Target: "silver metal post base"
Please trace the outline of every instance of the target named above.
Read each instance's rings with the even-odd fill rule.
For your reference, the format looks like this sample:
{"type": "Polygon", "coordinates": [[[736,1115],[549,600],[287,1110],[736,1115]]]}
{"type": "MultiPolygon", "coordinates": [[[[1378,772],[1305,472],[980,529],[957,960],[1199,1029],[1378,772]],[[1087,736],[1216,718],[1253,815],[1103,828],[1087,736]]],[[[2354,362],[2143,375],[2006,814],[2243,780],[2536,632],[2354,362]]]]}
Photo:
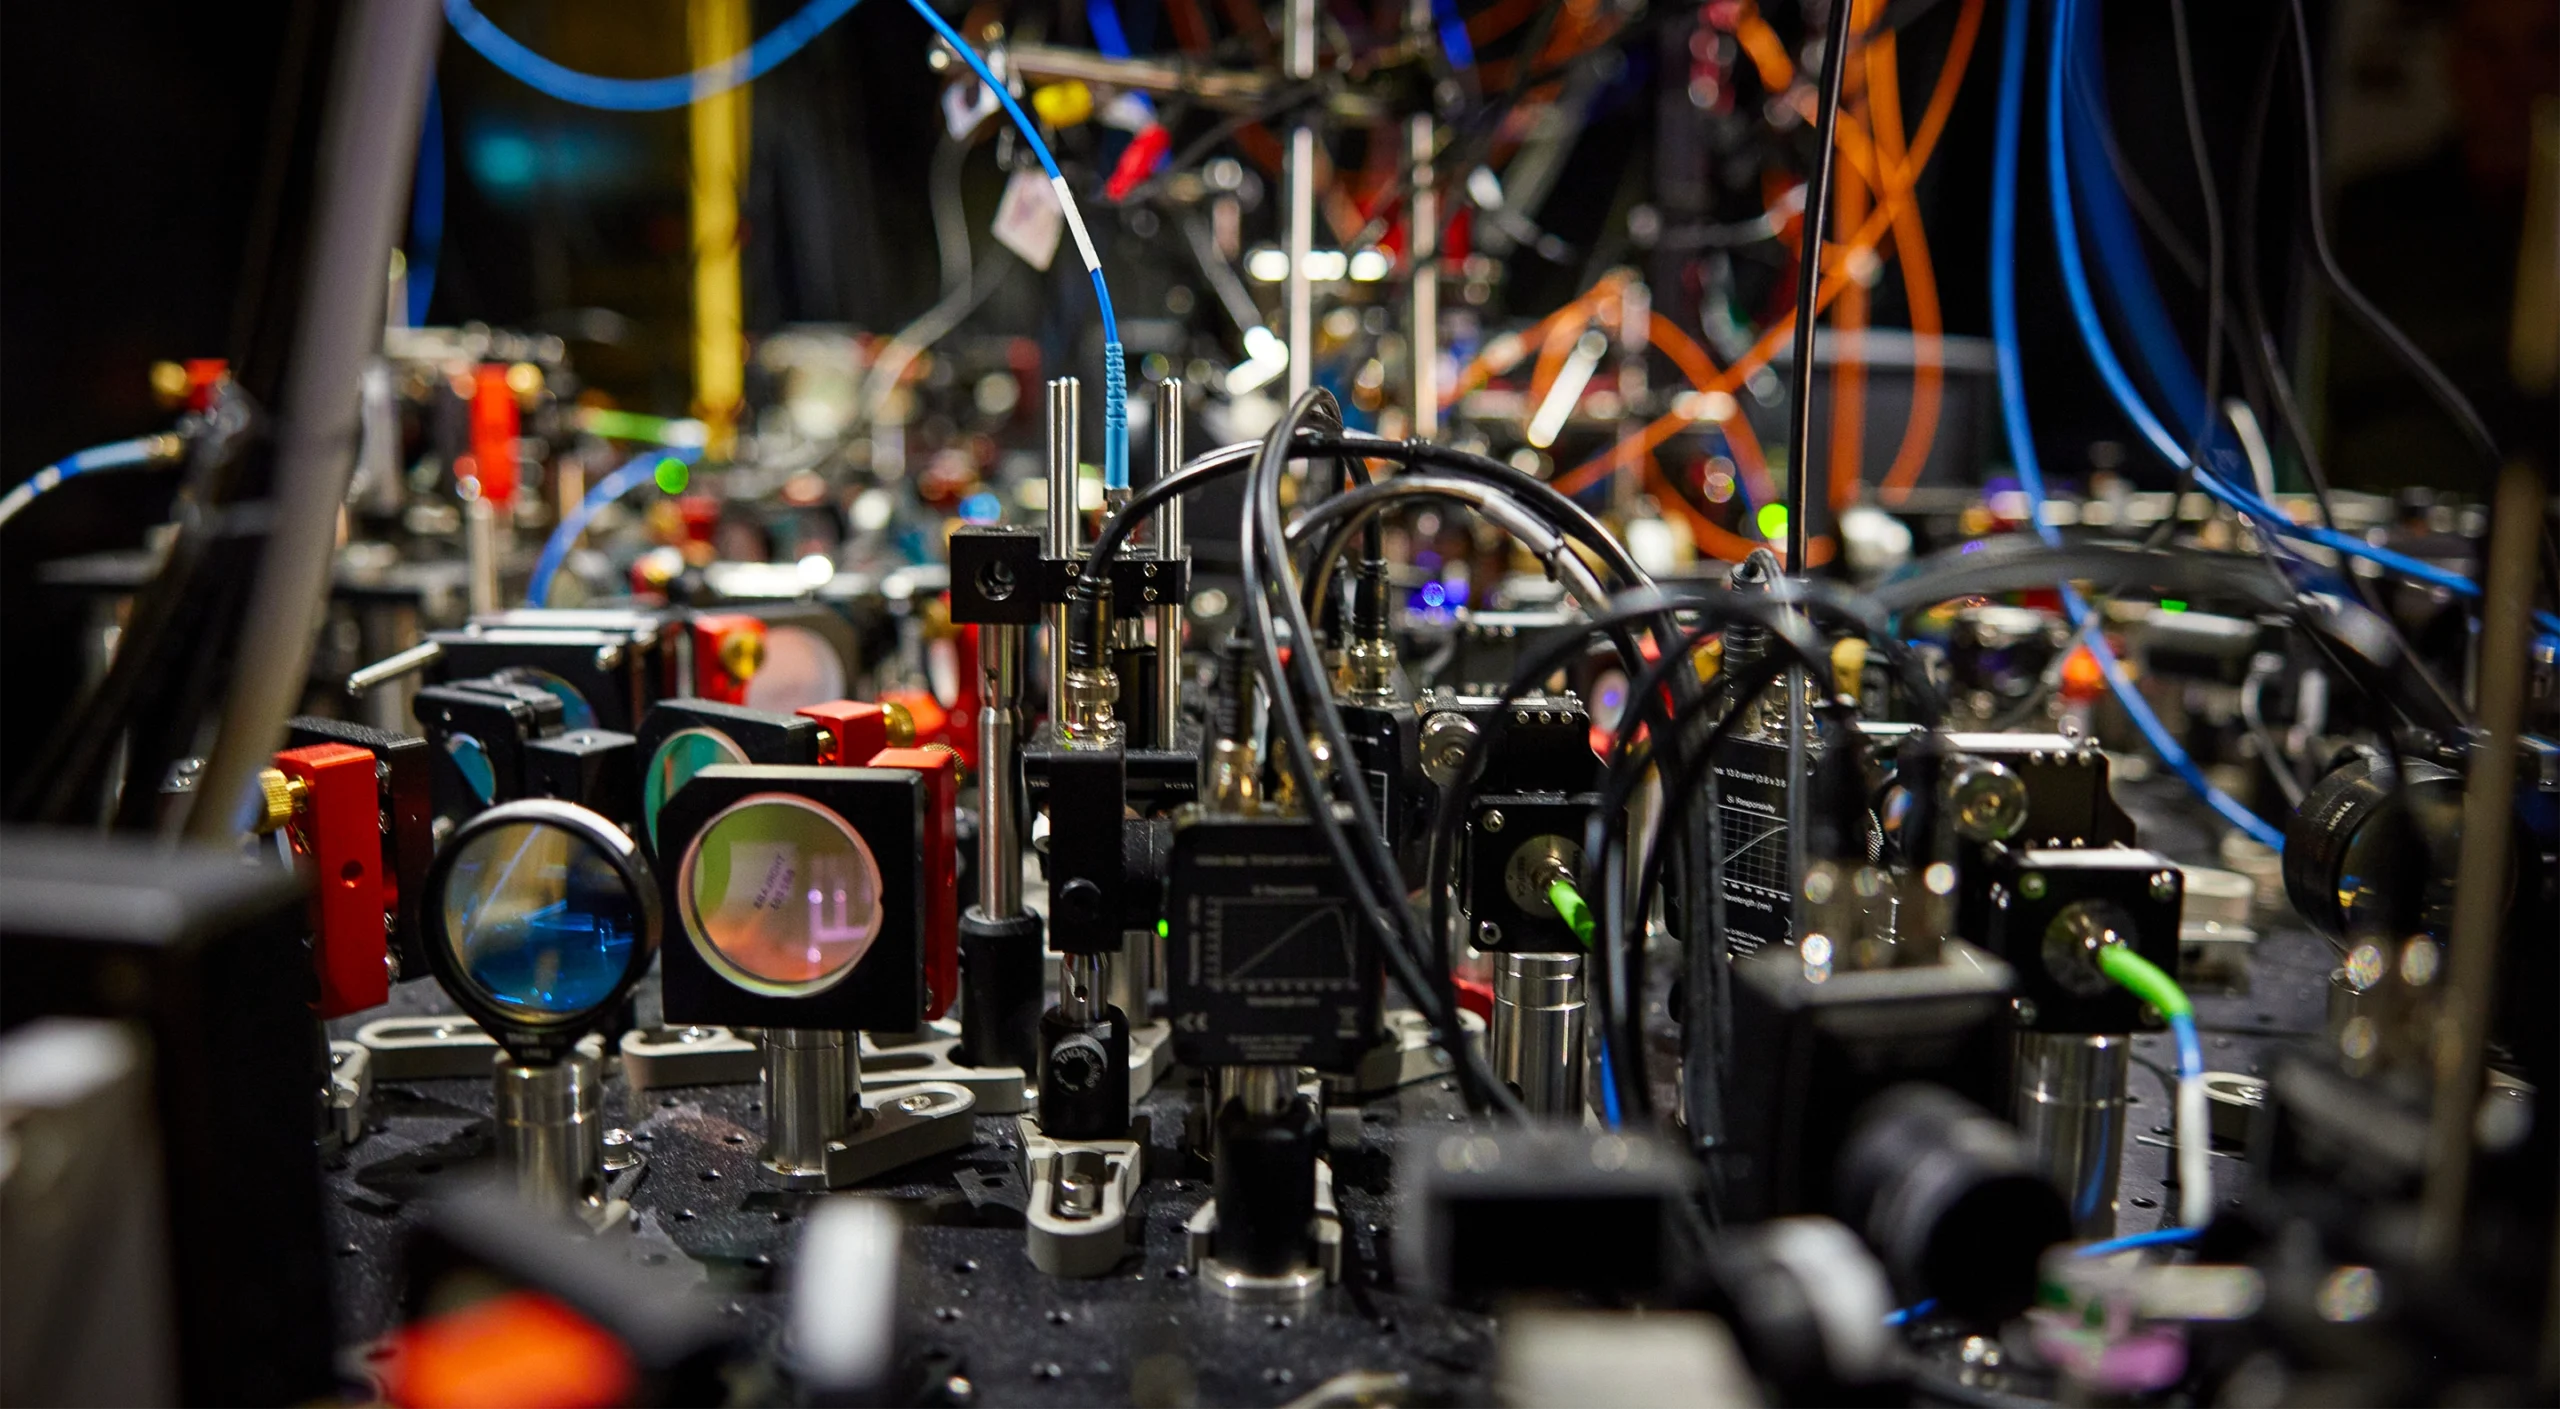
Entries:
{"type": "Polygon", "coordinates": [[[2018,1033],[2013,1118],[2039,1165],[2065,1194],[2077,1235],[2087,1240],[2113,1237],[2117,1226],[2117,1195],[2128,1116],[2130,1036],[2122,1034],[2042,1033],[2018,1033]]]}
{"type": "Polygon", "coordinates": [[[959,1061],[960,1024],[953,1018],[934,1021],[912,1038],[863,1033],[860,1040],[861,1086],[865,1098],[874,1100],[919,1083],[940,1083],[965,1089],[973,1095],[977,1115],[1013,1115],[1027,1109],[1037,1097],[1033,1074],[1012,1066],[972,1067],[959,1061]]]}
{"type": "Polygon", "coordinates": [[[1304,1301],[1341,1277],[1342,1226],[1335,1201],[1329,1163],[1319,1158],[1316,1163],[1315,1212],[1308,1229],[1309,1262],[1279,1275],[1259,1275],[1242,1272],[1211,1255],[1216,1226],[1216,1199],[1204,1201],[1186,1222],[1186,1263],[1198,1281],[1223,1298],[1252,1305],[1304,1301]]]}
{"type": "Polygon", "coordinates": [[[520,1197],[532,1207],[582,1216],[593,1225],[609,1221],[603,1182],[601,1044],[590,1038],[556,1065],[525,1065],[502,1053],[492,1065],[495,1102],[494,1126],[499,1161],[520,1197]]]}
{"type": "MultiPolygon", "coordinates": [[[[1347,1076],[1327,1074],[1322,1080],[1326,1106],[1351,1105],[1428,1079],[1450,1075],[1452,1065],[1448,1053],[1433,1042],[1429,1021],[1415,1009],[1397,1008],[1384,1013],[1384,1040],[1364,1054],[1355,1070],[1347,1076]]],[[[1461,1010],[1462,1029],[1473,1040],[1484,1041],[1487,1030],[1485,1022],[1471,1011],[1461,1010]]]]}
{"type": "Polygon", "coordinates": [[[323,1153],[332,1153],[355,1144],[362,1138],[372,1089],[371,1052],[358,1041],[336,1040],[329,1043],[331,1069],[328,1089],[324,1096],[320,1135],[323,1153]]]}
{"type": "Polygon", "coordinates": [[[1093,1277],[1108,1274],[1131,1250],[1126,1214],[1142,1174],[1143,1146],[1139,1140],[1061,1141],[1044,1136],[1034,1115],[1022,1115],[1018,1118],[1026,1163],[1028,1253],[1036,1268],[1056,1277],[1093,1277]]]}
{"type": "Polygon", "coordinates": [[[453,1015],[384,1018],[368,1022],[358,1029],[356,1040],[369,1051],[372,1078],[379,1082],[476,1076],[489,1070],[493,1057],[500,1055],[496,1041],[467,1016],[453,1015]]]}
{"type": "Polygon", "coordinates": [[[941,1082],[905,1083],[878,1091],[876,1107],[864,1106],[858,1051],[849,1033],[775,1028],[765,1034],[765,1103],[768,1130],[761,1161],[789,1189],[841,1188],[860,1183],[920,1159],[968,1146],[974,1138],[975,1097],[965,1088],[941,1082]]]}
{"type": "Polygon", "coordinates": [[[752,1037],[721,1026],[691,1025],[632,1030],[623,1034],[619,1043],[625,1078],[634,1091],[676,1086],[736,1084],[758,1080],[763,1067],[763,1047],[752,1037]]]}
{"type": "Polygon", "coordinates": [[[1493,956],[1493,1020],[1490,1025],[1490,1059],[1497,1076],[1515,1089],[1531,1113],[1579,1118],[1584,1114],[1586,1015],[1583,987],[1584,956],[1574,953],[1498,953],[1493,956]]]}

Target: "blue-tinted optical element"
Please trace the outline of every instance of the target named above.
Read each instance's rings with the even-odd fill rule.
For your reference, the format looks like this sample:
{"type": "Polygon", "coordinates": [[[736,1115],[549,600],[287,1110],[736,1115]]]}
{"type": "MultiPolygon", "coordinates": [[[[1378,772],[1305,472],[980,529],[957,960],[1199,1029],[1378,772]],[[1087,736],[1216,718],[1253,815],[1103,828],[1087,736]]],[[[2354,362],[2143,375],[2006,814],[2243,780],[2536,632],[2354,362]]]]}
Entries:
{"type": "Polygon", "coordinates": [[[498,672],[496,678],[539,688],[559,700],[563,708],[562,728],[571,732],[595,729],[599,726],[596,711],[583,693],[568,681],[554,673],[534,667],[510,667],[498,672]]]}
{"type": "Polygon", "coordinates": [[[592,843],[560,827],[527,822],[499,826],[470,837],[455,856],[443,894],[445,937],[461,973],[493,1003],[532,1024],[570,1020],[592,1011],[610,997],[629,967],[642,922],[640,904],[620,872],[592,843]]]}
{"type": "Polygon", "coordinates": [[[446,747],[450,757],[472,794],[484,805],[495,800],[496,780],[494,767],[486,747],[475,737],[465,733],[454,733],[447,738],[446,747]]]}

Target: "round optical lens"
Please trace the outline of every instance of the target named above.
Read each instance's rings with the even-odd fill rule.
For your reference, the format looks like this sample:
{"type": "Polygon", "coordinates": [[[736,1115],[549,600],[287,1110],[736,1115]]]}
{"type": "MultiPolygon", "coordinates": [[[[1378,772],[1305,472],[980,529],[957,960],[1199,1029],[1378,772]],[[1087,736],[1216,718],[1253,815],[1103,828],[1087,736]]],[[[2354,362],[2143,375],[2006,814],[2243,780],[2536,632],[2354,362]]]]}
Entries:
{"type": "Polygon", "coordinates": [[[557,698],[563,706],[562,728],[567,731],[593,730],[598,724],[596,712],[582,692],[561,676],[535,667],[511,667],[498,672],[496,678],[510,682],[534,686],[557,698]]]}
{"type": "Polygon", "coordinates": [[[740,801],[711,820],[683,858],[677,885],[688,933],[704,959],[733,983],[756,992],[795,997],[820,991],[839,981],[857,965],[882,931],[881,873],[868,844],[836,815],[808,801],[785,794],[759,794],[740,801]]]}
{"type": "Polygon", "coordinates": [[[727,736],[706,728],[692,728],[673,735],[660,746],[650,764],[644,786],[644,820],[653,847],[657,844],[658,817],[666,801],[697,773],[710,766],[748,763],[746,756],[727,736]]]}
{"type": "Polygon", "coordinates": [[[494,801],[496,782],[494,766],[486,748],[476,737],[463,733],[455,733],[447,737],[446,746],[448,753],[466,784],[477,799],[484,804],[494,801]]]}
{"type": "Polygon", "coordinates": [[[593,843],[563,828],[536,822],[512,822],[471,835],[456,852],[442,892],[444,939],[464,976],[498,1006],[532,1023],[572,1019],[605,1002],[623,977],[642,923],[640,902],[609,858],[593,843]]]}
{"type": "Polygon", "coordinates": [[[767,628],[764,661],[746,687],[745,700],[748,707],[789,714],[809,705],[844,698],[847,692],[844,665],[833,647],[816,632],[802,626],[776,625],[767,628]]]}

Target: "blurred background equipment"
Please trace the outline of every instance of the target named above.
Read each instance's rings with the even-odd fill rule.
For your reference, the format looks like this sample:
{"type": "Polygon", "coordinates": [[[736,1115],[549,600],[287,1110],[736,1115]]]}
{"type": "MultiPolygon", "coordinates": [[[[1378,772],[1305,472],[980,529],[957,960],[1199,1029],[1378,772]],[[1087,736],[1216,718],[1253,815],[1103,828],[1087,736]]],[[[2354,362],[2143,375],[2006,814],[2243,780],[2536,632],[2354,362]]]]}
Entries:
{"type": "Polygon", "coordinates": [[[2560,1398],[2560,509],[2552,353],[2560,199],[2560,16],[2546,0],[2100,5],[2093,0],[387,0],[211,9],[152,2],[0,17],[0,823],[0,1401],[468,1404],[2442,1403],[2560,1398]]]}

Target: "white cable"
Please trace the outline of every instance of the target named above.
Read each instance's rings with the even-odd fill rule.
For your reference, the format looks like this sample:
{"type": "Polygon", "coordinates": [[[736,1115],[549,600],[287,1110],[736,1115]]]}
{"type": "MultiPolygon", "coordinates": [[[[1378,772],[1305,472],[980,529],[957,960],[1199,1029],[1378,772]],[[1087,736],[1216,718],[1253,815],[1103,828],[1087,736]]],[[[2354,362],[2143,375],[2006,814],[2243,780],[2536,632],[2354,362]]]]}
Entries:
{"type": "Polygon", "coordinates": [[[2262,499],[2272,503],[2277,495],[2271,452],[2262,429],[2247,402],[2237,398],[2228,398],[2224,404],[2224,412],[2232,425],[2262,499]]]}
{"type": "Polygon", "coordinates": [[[0,498],[0,525],[4,525],[38,495],[50,491],[65,478],[60,466],[47,466],[0,498]]]}
{"type": "Polygon", "coordinates": [[[2177,1096],[2177,1153],[2180,1187],[2180,1221],[2186,1227],[2202,1227],[2211,1220],[2214,1203],[2211,1168],[2209,1099],[2202,1078],[2180,1077],[2177,1096]]]}
{"type": "Polygon", "coordinates": [[[1051,183],[1087,271],[1098,272],[1100,267],[1097,253],[1091,241],[1072,191],[1063,177],[1051,177],[1051,183]]]}

